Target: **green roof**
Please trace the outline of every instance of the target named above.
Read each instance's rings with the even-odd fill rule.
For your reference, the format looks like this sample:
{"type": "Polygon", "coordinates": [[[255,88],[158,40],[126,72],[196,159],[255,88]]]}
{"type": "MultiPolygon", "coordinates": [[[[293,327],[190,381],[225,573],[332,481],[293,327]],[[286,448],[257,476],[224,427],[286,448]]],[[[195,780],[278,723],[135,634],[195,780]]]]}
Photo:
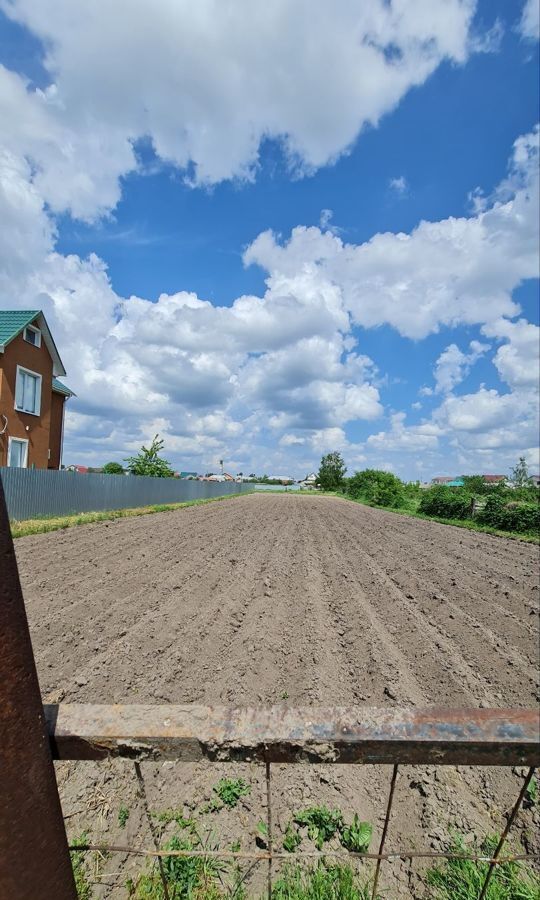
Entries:
{"type": "Polygon", "coordinates": [[[33,323],[41,330],[42,336],[53,363],[53,374],[62,376],[66,373],[42,310],[0,310],[0,353],[4,352],[5,347],[22,332],[26,325],[33,323]]]}
{"type": "Polygon", "coordinates": [[[53,377],[52,382],[52,391],[65,395],[67,397],[75,396],[74,392],[70,390],[70,389],[57,379],[53,377]]]}
{"type": "Polygon", "coordinates": [[[4,346],[16,337],[22,331],[24,327],[32,322],[39,314],[40,310],[0,310],[0,346],[4,346]]]}

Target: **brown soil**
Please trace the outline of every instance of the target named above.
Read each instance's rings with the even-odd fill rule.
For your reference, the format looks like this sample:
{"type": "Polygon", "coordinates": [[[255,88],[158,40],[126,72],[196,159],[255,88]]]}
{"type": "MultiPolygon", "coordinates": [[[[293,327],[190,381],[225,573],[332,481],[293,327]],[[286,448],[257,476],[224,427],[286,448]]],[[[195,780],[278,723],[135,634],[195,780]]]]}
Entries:
{"type": "MultiPolygon", "coordinates": [[[[46,701],[268,704],[272,703],[336,705],[532,706],[538,701],[538,548],[532,545],[387,513],[335,498],[254,494],[236,500],[133,519],[113,521],[19,539],[16,548],[43,695],[46,701]]],[[[441,848],[453,828],[470,837],[500,831],[510,804],[519,791],[521,770],[401,768],[387,846],[441,848]]],[[[87,829],[95,841],[153,845],[132,763],[117,761],[113,763],[63,763],[57,770],[70,836],[87,829]],[[126,829],[118,827],[118,809],[123,804],[131,810],[126,829]]],[[[249,779],[253,792],[235,811],[200,814],[224,845],[239,836],[243,849],[253,848],[256,822],[265,816],[263,773],[259,767],[165,763],[142,766],[149,809],[192,808],[211,798],[213,784],[223,775],[249,779]]],[[[275,766],[273,777],[274,819],[283,830],[292,810],[322,802],[373,821],[378,844],[390,770],[382,767],[275,766]]],[[[142,862],[117,854],[94,863],[95,897],[124,897],[126,876],[141,870],[142,862]]],[[[420,866],[396,862],[382,867],[388,897],[426,897],[420,866]]],[[[521,812],[516,832],[528,848],[540,816],[535,809],[521,812]]]]}

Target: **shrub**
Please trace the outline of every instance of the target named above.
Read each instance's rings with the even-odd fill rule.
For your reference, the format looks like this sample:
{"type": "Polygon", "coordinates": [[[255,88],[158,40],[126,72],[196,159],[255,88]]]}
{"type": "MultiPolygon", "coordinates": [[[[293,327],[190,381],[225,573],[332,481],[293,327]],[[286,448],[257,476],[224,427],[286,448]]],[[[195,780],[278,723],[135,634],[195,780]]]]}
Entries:
{"type": "Polygon", "coordinates": [[[471,496],[466,490],[458,488],[457,489],[444,486],[439,486],[427,489],[421,500],[418,511],[427,515],[450,519],[466,519],[471,517],[471,496]]]}
{"type": "Polygon", "coordinates": [[[404,505],[405,497],[403,483],[394,474],[384,471],[371,469],[367,469],[356,473],[347,481],[346,492],[354,499],[362,499],[377,506],[390,507],[400,507],[404,505]]]}
{"type": "Polygon", "coordinates": [[[538,503],[507,502],[500,496],[488,497],[484,508],[478,513],[476,520],[482,524],[486,524],[498,529],[515,532],[540,532],[540,507],[538,503]]]}
{"type": "Polygon", "coordinates": [[[124,468],[120,463],[112,461],[105,464],[102,470],[103,474],[124,474],[124,468]]]}

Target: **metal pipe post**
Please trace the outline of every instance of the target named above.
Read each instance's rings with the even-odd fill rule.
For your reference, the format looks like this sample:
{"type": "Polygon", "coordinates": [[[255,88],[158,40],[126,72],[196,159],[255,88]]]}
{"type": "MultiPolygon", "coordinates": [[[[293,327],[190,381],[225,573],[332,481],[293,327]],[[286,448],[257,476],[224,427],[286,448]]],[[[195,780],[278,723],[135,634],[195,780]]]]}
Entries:
{"type": "Polygon", "coordinates": [[[2,737],[0,744],[0,897],[13,900],[76,900],[77,896],[52,759],[28,625],[2,485],[0,478],[0,725],[2,737]]]}

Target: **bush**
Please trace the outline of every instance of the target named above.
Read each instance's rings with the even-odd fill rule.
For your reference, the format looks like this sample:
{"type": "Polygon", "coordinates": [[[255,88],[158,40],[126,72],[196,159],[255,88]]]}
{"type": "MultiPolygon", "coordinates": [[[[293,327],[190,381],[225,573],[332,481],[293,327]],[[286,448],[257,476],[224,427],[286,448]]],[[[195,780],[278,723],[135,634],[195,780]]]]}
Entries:
{"type": "Polygon", "coordinates": [[[105,464],[102,470],[103,474],[124,474],[124,468],[120,463],[112,461],[105,464]]]}
{"type": "Polygon", "coordinates": [[[488,497],[484,508],[478,513],[476,520],[480,523],[502,530],[525,533],[525,532],[540,532],[540,507],[538,503],[507,502],[500,496],[488,497]]]}
{"type": "Polygon", "coordinates": [[[431,516],[436,516],[442,518],[463,520],[471,517],[471,496],[466,490],[459,488],[451,488],[444,486],[438,486],[426,490],[419,505],[419,512],[431,516]]]}
{"type": "Polygon", "coordinates": [[[346,482],[346,493],[354,499],[362,499],[377,506],[398,508],[404,505],[405,500],[404,487],[403,483],[394,474],[384,471],[371,469],[367,469],[356,473],[346,482]]]}

